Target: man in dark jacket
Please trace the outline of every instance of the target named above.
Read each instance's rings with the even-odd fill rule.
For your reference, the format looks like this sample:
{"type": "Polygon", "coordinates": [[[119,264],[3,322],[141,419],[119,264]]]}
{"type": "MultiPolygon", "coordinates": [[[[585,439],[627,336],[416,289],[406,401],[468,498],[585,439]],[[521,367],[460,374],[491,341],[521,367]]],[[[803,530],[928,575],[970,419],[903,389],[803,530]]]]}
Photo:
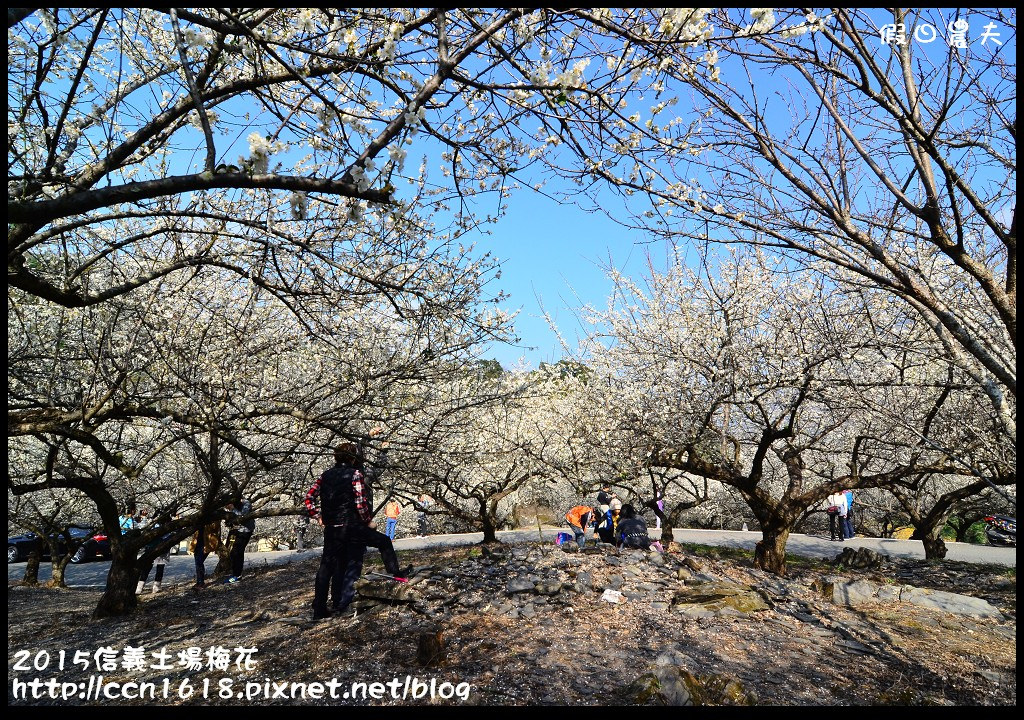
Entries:
{"type": "Polygon", "coordinates": [[[343,443],[334,450],[335,465],[327,469],[308,492],[305,501],[310,516],[315,518],[324,526],[324,543],[321,563],[316,576],[313,609],[313,619],[328,617],[331,613],[327,607],[328,588],[334,580],[333,610],[340,613],[345,610],[354,597],[354,584],[361,571],[363,555],[367,546],[379,548],[386,570],[399,581],[404,582],[392,541],[384,534],[376,531],[372,516],[372,493],[361,467],[361,453],[354,443],[343,443]],[[314,502],[319,495],[321,509],[316,509],[314,502]]]}

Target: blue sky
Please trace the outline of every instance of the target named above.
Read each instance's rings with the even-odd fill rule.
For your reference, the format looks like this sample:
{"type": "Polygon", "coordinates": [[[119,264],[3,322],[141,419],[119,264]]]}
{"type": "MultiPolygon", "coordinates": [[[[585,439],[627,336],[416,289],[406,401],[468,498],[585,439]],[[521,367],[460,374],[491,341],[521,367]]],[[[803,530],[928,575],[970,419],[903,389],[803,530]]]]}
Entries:
{"type": "Polygon", "coordinates": [[[508,214],[491,227],[492,235],[478,238],[478,249],[490,251],[502,261],[502,277],[494,284],[512,296],[502,306],[509,311],[520,310],[515,325],[521,340],[520,346],[493,344],[485,354],[508,368],[521,358],[534,368],[541,362],[556,362],[563,356],[560,342],[541,316],[544,309],[551,315],[563,336],[573,345],[580,327],[574,311],[586,304],[604,306],[612,287],[603,268],[611,260],[617,268],[637,276],[646,265],[646,255],[649,251],[655,258],[664,257],[664,244],[660,241],[653,243],[635,231],[626,230],[600,213],[590,213],[571,205],[564,205],[529,190],[521,190],[508,200],[508,214]]]}

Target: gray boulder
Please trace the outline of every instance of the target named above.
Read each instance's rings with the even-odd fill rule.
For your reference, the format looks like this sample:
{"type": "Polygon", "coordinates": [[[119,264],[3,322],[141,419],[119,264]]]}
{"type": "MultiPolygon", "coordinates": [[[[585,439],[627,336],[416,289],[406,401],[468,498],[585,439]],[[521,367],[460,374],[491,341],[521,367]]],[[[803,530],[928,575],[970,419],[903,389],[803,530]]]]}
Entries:
{"type": "Polygon", "coordinates": [[[862,547],[860,548],[846,547],[833,561],[834,565],[855,569],[875,569],[880,567],[888,560],[887,556],[870,549],[862,547]]]}
{"type": "Polygon", "coordinates": [[[560,581],[548,579],[535,584],[534,591],[540,595],[557,595],[562,589],[563,585],[560,581]]]}
{"type": "Polygon", "coordinates": [[[535,586],[533,581],[523,578],[510,580],[506,587],[506,592],[510,595],[525,592],[532,592],[535,586]]]}
{"type": "Polygon", "coordinates": [[[918,588],[907,585],[887,585],[875,583],[862,579],[850,581],[837,577],[829,577],[815,583],[815,587],[836,604],[853,607],[875,603],[904,603],[926,608],[944,611],[951,614],[987,618],[1003,619],[1001,612],[984,599],[940,590],[918,588]]]}
{"type": "Polygon", "coordinates": [[[698,616],[704,616],[705,612],[718,615],[725,607],[741,613],[746,613],[767,610],[768,606],[762,596],[749,586],[726,582],[712,582],[677,590],[672,599],[673,606],[682,606],[683,611],[694,610],[698,616]]]}

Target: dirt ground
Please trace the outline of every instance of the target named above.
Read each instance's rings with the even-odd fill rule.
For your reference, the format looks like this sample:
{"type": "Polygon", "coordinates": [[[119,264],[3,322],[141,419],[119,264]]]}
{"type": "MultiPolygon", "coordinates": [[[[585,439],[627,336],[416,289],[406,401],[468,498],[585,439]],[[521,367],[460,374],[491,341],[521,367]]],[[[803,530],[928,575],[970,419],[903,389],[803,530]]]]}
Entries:
{"type": "Polygon", "coordinates": [[[511,618],[500,609],[509,596],[493,589],[505,581],[501,562],[478,566],[479,547],[405,553],[402,561],[416,563],[437,591],[431,606],[385,605],[315,623],[309,618],[316,561],[255,571],[238,584],[213,586],[198,594],[185,584],[167,587],[158,595],[143,594],[137,614],[125,619],[89,620],[99,592],[8,586],[9,705],[218,705],[620,705],[641,703],[630,684],[666,656],[697,676],[734,678],[759,705],[1016,705],[1016,572],[987,566],[901,561],[880,571],[846,572],[845,576],[938,588],[985,598],[1002,611],[1003,620],[966,617],[899,604],[851,608],[836,606],[813,589],[815,580],[837,572],[824,562],[794,561],[784,581],[754,569],[748,557],[688,546],[683,552],[712,576],[757,587],[769,601],[770,610],[734,616],[693,618],[652,602],[603,603],[600,590],[540,599],[528,617],[511,618]],[[333,681],[337,697],[317,696],[317,685],[333,681]],[[152,683],[151,697],[133,698],[137,683],[152,683]],[[109,669],[103,669],[104,648],[111,648],[109,669]],[[196,655],[196,667],[188,667],[190,646],[196,655]],[[140,651],[146,660],[133,666],[132,657],[140,651]],[[486,571],[490,586],[472,576],[486,571]]]}

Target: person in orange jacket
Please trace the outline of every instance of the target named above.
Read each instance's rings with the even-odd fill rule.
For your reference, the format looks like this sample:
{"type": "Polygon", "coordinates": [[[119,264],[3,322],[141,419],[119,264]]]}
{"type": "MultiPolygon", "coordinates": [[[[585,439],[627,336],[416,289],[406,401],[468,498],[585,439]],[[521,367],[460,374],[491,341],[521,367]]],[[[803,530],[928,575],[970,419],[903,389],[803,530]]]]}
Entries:
{"type": "Polygon", "coordinates": [[[587,529],[596,525],[596,514],[593,508],[585,505],[580,505],[572,508],[566,513],[565,518],[573,532],[577,543],[580,549],[585,548],[587,529]]]}
{"type": "Polygon", "coordinates": [[[402,511],[402,507],[394,498],[385,505],[385,516],[386,520],[385,529],[385,534],[393,541],[395,538],[398,517],[402,511]]]}

